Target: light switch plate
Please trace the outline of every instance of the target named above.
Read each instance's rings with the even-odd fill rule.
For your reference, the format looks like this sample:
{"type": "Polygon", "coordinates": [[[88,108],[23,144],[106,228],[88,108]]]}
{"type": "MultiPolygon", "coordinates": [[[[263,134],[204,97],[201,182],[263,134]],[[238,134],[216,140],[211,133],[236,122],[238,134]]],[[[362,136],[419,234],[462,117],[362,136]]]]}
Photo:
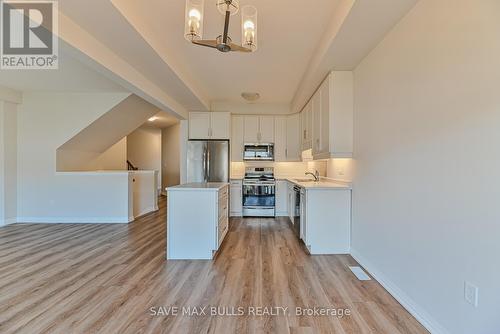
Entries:
{"type": "Polygon", "coordinates": [[[466,302],[474,306],[474,307],[478,307],[478,295],[479,291],[478,287],[466,281],[465,283],[464,294],[464,298],[466,302]]]}

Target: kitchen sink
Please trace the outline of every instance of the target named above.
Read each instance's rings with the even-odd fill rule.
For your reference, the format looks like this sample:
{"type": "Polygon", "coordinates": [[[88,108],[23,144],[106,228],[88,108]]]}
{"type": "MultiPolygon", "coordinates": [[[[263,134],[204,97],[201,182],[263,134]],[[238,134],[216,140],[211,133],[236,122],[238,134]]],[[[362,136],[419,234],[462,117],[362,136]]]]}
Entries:
{"type": "Polygon", "coordinates": [[[293,179],[297,182],[302,183],[314,183],[319,182],[314,180],[315,179],[293,179]]]}

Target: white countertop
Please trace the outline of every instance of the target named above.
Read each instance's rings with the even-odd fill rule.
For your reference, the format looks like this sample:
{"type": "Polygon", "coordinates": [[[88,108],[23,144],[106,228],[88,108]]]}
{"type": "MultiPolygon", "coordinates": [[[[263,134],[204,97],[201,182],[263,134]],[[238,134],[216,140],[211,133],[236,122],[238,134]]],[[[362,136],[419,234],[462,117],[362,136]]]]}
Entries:
{"type": "MultiPolygon", "coordinates": [[[[299,186],[305,189],[312,190],[316,189],[317,190],[323,190],[327,189],[338,190],[351,190],[352,188],[351,183],[339,181],[322,177],[319,182],[300,182],[296,179],[307,179],[307,176],[289,177],[279,177],[279,176],[275,178],[280,181],[287,181],[299,186]]],[[[235,181],[239,181],[243,180],[243,177],[236,176],[232,176],[231,180],[235,181]]]]}
{"type": "Polygon", "coordinates": [[[342,182],[331,180],[320,179],[320,182],[300,182],[295,179],[291,178],[287,178],[286,180],[307,190],[348,190],[352,189],[351,185],[346,182],[342,182]]]}
{"type": "Polygon", "coordinates": [[[191,183],[170,187],[166,188],[167,191],[217,191],[224,187],[228,185],[230,183],[225,183],[221,182],[219,183],[214,182],[210,183],[191,183]]]}

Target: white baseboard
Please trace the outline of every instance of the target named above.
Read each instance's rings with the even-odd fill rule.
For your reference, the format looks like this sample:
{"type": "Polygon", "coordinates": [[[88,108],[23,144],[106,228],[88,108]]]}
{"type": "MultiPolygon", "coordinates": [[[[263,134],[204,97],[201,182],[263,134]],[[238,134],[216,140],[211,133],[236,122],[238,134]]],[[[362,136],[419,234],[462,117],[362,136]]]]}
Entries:
{"type": "Polygon", "coordinates": [[[415,318],[432,334],[451,334],[442,326],[428,313],[397,286],[380,271],[355,250],[351,248],[351,256],[373,277],[415,318]]]}
{"type": "Polygon", "coordinates": [[[127,224],[130,222],[129,217],[20,217],[16,220],[20,223],[35,223],[58,224],[127,224]]]}
{"type": "Polygon", "coordinates": [[[158,211],[159,209],[157,205],[146,208],[146,209],[143,210],[135,216],[133,220],[148,214],[152,212],[158,211]]]}
{"type": "Polygon", "coordinates": [[[11,218],[4,220],[0,220],[0,227],[5,226],[16,223],[17,221],[17,219],[15,218],[11,218]]]}

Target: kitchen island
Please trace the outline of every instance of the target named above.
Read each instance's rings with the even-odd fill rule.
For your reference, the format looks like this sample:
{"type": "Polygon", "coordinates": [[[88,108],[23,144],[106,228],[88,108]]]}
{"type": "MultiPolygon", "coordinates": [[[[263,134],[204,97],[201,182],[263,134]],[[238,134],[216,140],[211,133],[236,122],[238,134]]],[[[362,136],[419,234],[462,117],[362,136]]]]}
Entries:
{"type": "Polygon", "coordinates": [[[167,260],[209,260],[213,258],[219,249],[229,229],[228,201],[229,195],[229,183],[191,183],[167,188],[167,260]]]}

